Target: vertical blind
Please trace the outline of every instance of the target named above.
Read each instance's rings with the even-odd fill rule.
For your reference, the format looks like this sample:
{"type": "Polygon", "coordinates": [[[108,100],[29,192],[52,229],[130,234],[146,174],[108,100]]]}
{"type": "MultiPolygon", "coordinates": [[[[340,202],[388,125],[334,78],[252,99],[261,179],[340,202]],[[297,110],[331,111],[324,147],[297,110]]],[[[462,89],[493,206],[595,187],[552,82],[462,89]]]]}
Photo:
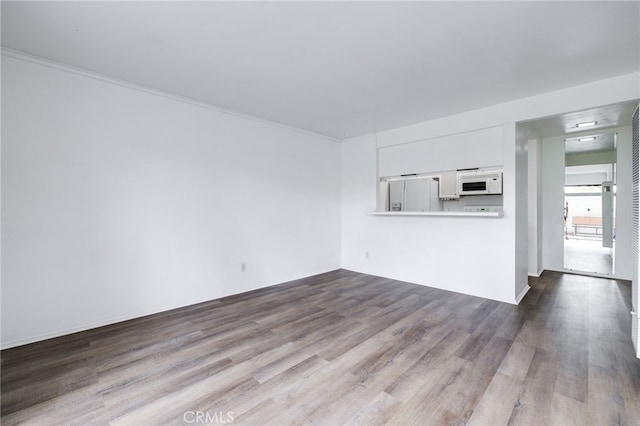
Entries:
{"type": "MultiPolygon", "coordinates": [[[[639,224],[639,195],[640,187],[639,183],[640,175],[639,156],[640,156],[639,107],[632,116],[632,266],[632,304],[633,310],[638,316],[638,282],[639,278],[638,274],[639,260],[639,247],[640,241],[639,224]]],[[[638,321],[634,317],[632,333],[634,340],[638,338],[638,321]]],[[[640,342],[635,341],[637,346],[640,342]]]]}

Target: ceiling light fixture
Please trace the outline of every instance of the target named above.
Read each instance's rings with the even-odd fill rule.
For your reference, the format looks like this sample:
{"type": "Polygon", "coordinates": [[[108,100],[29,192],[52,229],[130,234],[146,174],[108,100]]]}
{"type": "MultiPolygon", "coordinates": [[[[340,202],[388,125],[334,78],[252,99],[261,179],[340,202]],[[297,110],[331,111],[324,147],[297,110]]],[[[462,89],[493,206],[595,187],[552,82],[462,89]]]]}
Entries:
{"type": "Polygon", "coordinates": [[[593,137],[587,137],[583,138],[579,138],[578,141],[581,142],[586,142],[593,141],[597,138],[593,137]]]}
{"type": "Polygon", "coordinates": [[[577,123],[576,126],[578,128],[591,127],[596,125],[597,123],[597,121],[588,121],[590,122],[585,122],[577,123]]]}

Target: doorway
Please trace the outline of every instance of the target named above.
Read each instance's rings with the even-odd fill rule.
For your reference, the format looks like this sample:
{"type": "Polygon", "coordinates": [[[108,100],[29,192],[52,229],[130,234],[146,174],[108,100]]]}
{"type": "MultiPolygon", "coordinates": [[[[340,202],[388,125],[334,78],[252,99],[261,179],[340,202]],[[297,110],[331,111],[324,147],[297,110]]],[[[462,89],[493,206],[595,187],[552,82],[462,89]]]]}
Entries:
{"type": "Polygon", "coordinates": [[[517,130],[529,138],[529,275],[538,275],[545,270],[560,271],[621,279],[629,279],[631,275],[631,213],[632,193],[631,142],[632,136],[631,117],[639,102],[635,101],[596,107],[591,109],[565,113],[518,124],[517,130]],[[606,217],[601,212],[595,213],[602,204],[601,198],[595,198],[597,205],[584,207],[580,197],[600,197],[604,194],[611,199],[611,226],[605,226],[606,217]],[[606,259],[605,267],[597,265],[596,261],[587,260],[580,264],[570,258],[579,247],[591,249],[606,259]],[[574,227],[572,215],[583,216],[582,221],[577,224],[597,226],[603,228],[574,227]],[[610,246],[603,245],[606,230],[610,230],[610,246]],[[594,223],[584,216],[598,216],[594,223]],[[567,200],[569,204],[566,221],[563,212],[567,206],[567,200]],[[612,183],[603,189],[603,181],[612,183]]]}
{"type": "Polygon", "coordinates": [[[615,275],[615,229],[616,133],[608,133],[585,137],[565,139],[564,226],[564,269],[573,272],[611,276],[615,275]]]}

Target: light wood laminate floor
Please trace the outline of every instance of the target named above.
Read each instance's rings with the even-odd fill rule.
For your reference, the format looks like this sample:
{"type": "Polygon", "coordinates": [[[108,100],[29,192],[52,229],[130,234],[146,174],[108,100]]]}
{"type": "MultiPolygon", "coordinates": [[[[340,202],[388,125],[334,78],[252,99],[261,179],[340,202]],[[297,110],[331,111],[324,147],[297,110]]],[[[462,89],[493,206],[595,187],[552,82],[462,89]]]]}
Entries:
{"type": "Polygon", "coordinates": [[[564,255],[564,269],[578,272],[613,275],[613,264],[612,249],[603,247],[601,240],[570,239],[565,240],[564,255]]]}
{"type": "Polygon", "coordinates": [[[640,362],[634,355],[630,339],[630,283],[550,272],[530,281],[532,288],[519,307],[512,305],[342,270],[17,348],[2,351],[2,424],[127,424],[136,425],[228,423],[258,425],[421,424],[534,425],[638,425],[640,421],[640,362]]]}

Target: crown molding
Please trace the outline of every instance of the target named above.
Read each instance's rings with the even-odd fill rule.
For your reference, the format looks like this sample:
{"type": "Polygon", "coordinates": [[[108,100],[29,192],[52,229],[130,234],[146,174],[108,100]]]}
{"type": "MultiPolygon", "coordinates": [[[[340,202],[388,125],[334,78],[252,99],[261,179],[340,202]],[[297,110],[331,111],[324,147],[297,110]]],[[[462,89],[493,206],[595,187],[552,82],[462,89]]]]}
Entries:
{"type": "Polygon", "coordinates": [[[1,55],[70,73],[126,88],[180,102],[215,111],[219,113],[235,117],[281,128],[310,136],[318,137],[336,143],[341,143],[343,140],[309,130],[293,126],[283,123],[262,118],[252,115],[238,112],[192,98],[119,79],[103,74],[70,65],[2,46],[0,50],[1,55]]]}

